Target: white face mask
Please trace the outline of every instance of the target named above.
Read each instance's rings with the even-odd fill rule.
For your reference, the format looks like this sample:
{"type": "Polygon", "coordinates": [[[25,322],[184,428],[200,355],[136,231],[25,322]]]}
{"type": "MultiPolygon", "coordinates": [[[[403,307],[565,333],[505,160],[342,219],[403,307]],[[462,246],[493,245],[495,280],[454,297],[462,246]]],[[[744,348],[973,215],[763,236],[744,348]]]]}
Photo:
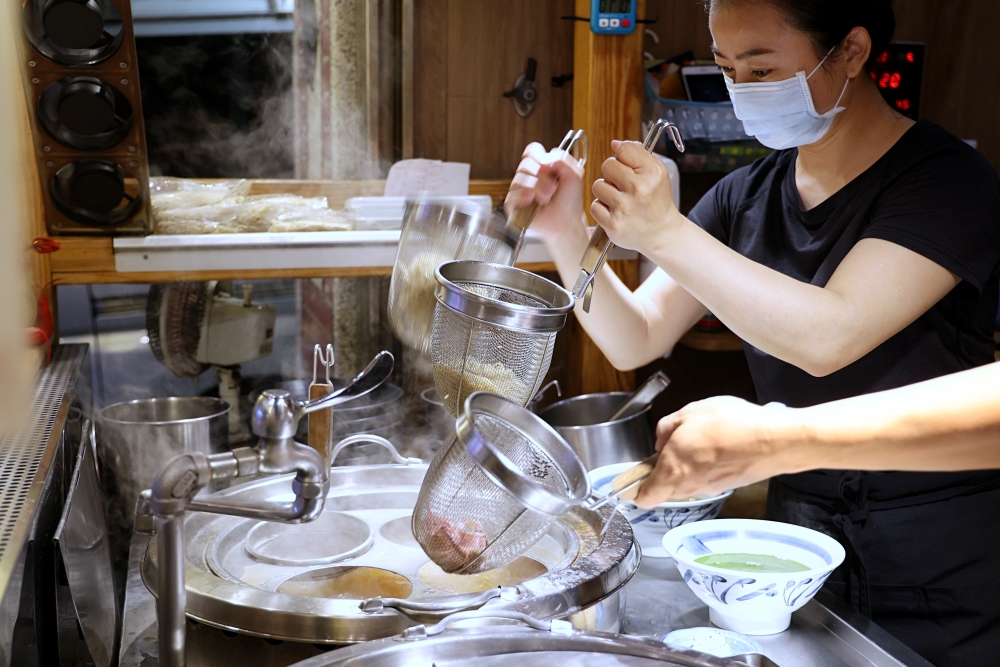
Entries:
{"type": "Polygon", "coordinates": [[[745,131],[767,147],[777,150],[782,150],[814,143],[822,138],[830,128],[836,115],[845,109],[838,105],[846,92],[849,77],[833,109],[824,114],[817,114],[807,80],[817,72],[833,51],[833,48],[808,76],[804,72],[798,72],[794,78],[778,82],[749,83],[737,84],[725,75],[726,84],[733,103],[736,117],[743,122],[745,131]]]}

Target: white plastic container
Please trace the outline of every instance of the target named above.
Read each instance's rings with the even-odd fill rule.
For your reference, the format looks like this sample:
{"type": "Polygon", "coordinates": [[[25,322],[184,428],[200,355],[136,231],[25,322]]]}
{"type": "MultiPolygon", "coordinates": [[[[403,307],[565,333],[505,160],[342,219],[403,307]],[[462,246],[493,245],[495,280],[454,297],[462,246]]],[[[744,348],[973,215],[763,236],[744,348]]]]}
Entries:
{"type": "MultiPolygon", "coordinates": [[[[401,228],[405,211],[405,207],[408,197],[398,196],[363,196],[346,199],[345,209],[355,221],[356,229],[363,230],[393,230],[401,228]]],[[[492,198],[487,195],[472,195],[464,197],[435,197],[436,200],[446,201],[451,200],[460,201],[464,200],[473,202],[478,206],[492,209],[492,198]]]]}

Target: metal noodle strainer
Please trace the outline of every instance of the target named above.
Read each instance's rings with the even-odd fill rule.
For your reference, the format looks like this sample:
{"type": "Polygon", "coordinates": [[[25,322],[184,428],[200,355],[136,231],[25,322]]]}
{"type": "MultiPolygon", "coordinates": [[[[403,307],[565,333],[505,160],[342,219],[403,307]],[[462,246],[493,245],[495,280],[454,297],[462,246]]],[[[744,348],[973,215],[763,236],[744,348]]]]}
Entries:
{"type": "Polygon", "coordinates": [[[537,393],[550,366],[555,338],[564,325],[574,303],[573,295],[556,283],[521,269],[482,262],[454,261],[441,264],[435,272],[437,283],[430,351],[439,398],[453,417],[458,416],[467,397],[478,391],[490,391],[523,407],[537,393]]]}
{"type": "Polygon", "coordinates": [[[407,203],[399,244],[390,282],[388,301],[388,319],[395,336],[406,345],[425,352],[429,349],[430,332],[434,307],[434,271],[439,264],[456,259],[471,259],[513,265],[513,252],[504,235],[504,223],[501,217],[473,201],[424,197],[407,203]]]}
{"type": "Polygon", "coordinates": [[[574,507],[582,505],[590,496],[591,488],[585,467],[567,443],[545,422],[528,410],[498,396],[481,392],[472,395],[464,403],[464,413],[457,419],[455,435],[435,456],[424,479],[412,517],[412,532],[428,556],[447,573],[473,574],[497,568],[515,559],[535,544],[556,520],[574,507]]]}
{"type": "MultiPolygon", "coordinates": [[[[389,288],[388,317],[393,332],[404,344],[425,352],[429,350],[432,319],[434,308],[435,268],[442,263],[454,260],[472,260],[512,266],[522,246],[526,232],[539,208],[534,204],[512,212],[510,220],[471,201],[459,198],[424,197],[408,201],[389,288]]],[[[581,165],[587,161],[587,142],[585,132],[570,130],[556,150],[571,156],[581,165]]]]}

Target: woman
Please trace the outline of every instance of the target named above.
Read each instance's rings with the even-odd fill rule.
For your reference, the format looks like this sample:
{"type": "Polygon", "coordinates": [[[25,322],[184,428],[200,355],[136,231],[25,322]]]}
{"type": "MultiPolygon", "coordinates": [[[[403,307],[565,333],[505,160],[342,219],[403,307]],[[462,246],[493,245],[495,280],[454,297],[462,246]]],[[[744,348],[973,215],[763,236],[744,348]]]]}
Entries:
{"type": "MultiPolygon", "coordinates": [[[[674,206],[663,165],[634,142],[614,143],[615,156],[603,164],[603,179],[594,184],[592,214],[616,244],[642,252],[662,268],[633,294],[606,268],[596,280],[591,313],[576,316],[615,366],[633,369],[665,353],[707,310],[713,313],[743,339],[759,399],[800,407],[903,386],[992,362],[1000,243],[1000,182],[980,155],[939,127],[898,116],[882,99],[866,67],[890,41],[895,23],[890,0],[711,0],[709,18],[717,61],[727,77],[736,112],[748,131],[777,152],[725,178],[684,218],[674,206]]],[[[833,470],[789,475],[771,480],[768,517],[824,530],[844,543],[849,557],[827,586],[940,667],[985,663],[1000,651],[1000,556],[990,525],[1000,513],[1000,473],[863,473],[846,458],[833,470]]],[[[508,207],[541,204],[536,221],[565,283],[573,284],[587,239],[581,208],[583,182],[572,163],[533,145],[527,149],[508,198],[508,207]]]]}

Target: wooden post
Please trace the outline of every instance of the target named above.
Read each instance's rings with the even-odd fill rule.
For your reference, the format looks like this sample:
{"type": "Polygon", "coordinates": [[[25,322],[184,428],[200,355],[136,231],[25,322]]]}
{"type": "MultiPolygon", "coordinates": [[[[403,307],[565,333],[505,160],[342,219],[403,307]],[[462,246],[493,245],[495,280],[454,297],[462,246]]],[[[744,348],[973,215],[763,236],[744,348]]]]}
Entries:
{"type": "MultiPolygon", "coordinates": [[[[589,139],[589,157],[585,170],[585,183],[590,184],[601,177],[601,164],[612,155],[611,143],[613,139],[641,140],[643,64],[643,29],[639,25],[632,34],[624,36],[597,35],[592,32],[588,22],[577,21],[575,26],[573,125],[586,131],[589,139]]],[[[635,385],[635,372],[622,372],[615,370],[577,322],[573,321],[568,328],[571,333],[570,395],[610,391],[631,391],[635,385]]],[[[638,285],[638,261],[608,262],[623,281],[634,290],[638,285]]],[[[591,8],[590,0],[576,0],[575,10],[576,16],[589,17],[591,8]]],[[[589,207],[593,198],[588,186],[584,188],[584,207],[589,217],[589,207]]],[[[645,18],[645,0],[637,0],[637,16],[645,18]]]]}

